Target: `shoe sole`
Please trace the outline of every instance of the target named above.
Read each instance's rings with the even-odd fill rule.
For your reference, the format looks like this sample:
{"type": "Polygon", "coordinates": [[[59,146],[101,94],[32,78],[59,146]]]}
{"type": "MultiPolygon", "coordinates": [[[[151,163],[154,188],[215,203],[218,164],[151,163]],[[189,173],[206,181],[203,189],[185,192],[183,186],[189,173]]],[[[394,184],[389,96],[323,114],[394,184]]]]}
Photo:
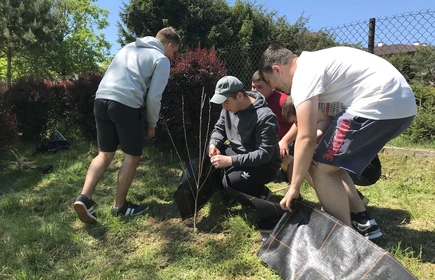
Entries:
{"type": "MultiPolygon", "coordinates": [[[[383,234],[380,230],[379,228],[378,228],[371,232],[366,232],[364,233],[358,230],[358,227],[353,224],[353,221],[352,223],[352,228],[353,228],[358,232],[363,235],[366,239],[370,240],[378,238],[382,236],[383,234]]],[[[364,230],[367,231],[367,230],[368,229],[364,230]]]]}
{"type": "Polygon", "coordinates": [[[87,208],[85,204],[79,201],[78,201],[76,202],[75,202],[73,207],[76,213],[77,213],[80,220],[85,223],[93,224],[97,223],[97,219],[89,214],[87,210],[87,208]]]}
{"type": "Polygon", "coordinates": [[[112,213],[113,216],[122,217],[128,218],[129,217],[133,217],[145,214],[149,209],[149,207],[148,205],[145,209],[140,212],[132,214],[127,215],[119,214],[114,214],[112,213]]]}
{"type": "Polygon", "coordinates": [[[148,205],[145,209],[140,212],[128,215],[129,216],[123,216],[126,217],[132,217],[142,215],[146,213],[147,211],[148,213],[149,207],[148,205]]]}
{"type": "Polygon", "coordinates": [[[364,237],[369,240],[370,240],[378,238],[382,236],[383,234],[383,233],[379,231],[378,233],[377,231],[377,233],[366,236],[364,237]]]}

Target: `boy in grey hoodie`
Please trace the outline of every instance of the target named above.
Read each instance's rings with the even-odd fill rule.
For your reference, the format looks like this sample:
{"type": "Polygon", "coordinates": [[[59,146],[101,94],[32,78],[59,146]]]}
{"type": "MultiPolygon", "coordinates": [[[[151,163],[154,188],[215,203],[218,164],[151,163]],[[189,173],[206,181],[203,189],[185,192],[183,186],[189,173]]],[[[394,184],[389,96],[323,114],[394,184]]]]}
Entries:
{"type": "Polygon", "coordinates": [[[210,102],[222,105],[221,115],[215,126],[210,138],[208,154],[212,165],[216,168],[224,168],[227,183],[232,189],[257,197],[269,198],[270,192],[265,185],[274,179],[281,163],[278,142],[279,125],[276,117],[261,94],[255,91],[245,91],[242,82],[234,76],[225,76],[219,80],[216,86],[215,93],[210,102]],[[228,140],[229,144],[225,145],[228,140]]]}
{"type": "Polygon", "coordinates": [[[132,216],[144,214],[150,208],[145,205],[136,205],[126,200],[127,194],[135,175],[142,151],[144,137],[151,140],[155,135],[155,129],[160,110],[162,94],[168,81],[170,70],[170,60],[177,51],[181,45],[181,39],[175,30],[170,26],[159,31],[155,37],[148,36],[126,45],[116,54],[99,85],[96,95],[94,106],[94,113],[96,124],[99,153],[93,160],[88,170],[82,191],[74,204],[74,209],[83,223],[97,223],[97,218],[94,207],[95,203],[91,198],[99,181],[112,161],[119,144],[124,154],[124,159],[118,173],[118,184],[114,204],[111,211],[114,216],[132,216]],[[146,108],[148,127],[147,133],[145,137],[143,112],[142,107],[146,108]]]}

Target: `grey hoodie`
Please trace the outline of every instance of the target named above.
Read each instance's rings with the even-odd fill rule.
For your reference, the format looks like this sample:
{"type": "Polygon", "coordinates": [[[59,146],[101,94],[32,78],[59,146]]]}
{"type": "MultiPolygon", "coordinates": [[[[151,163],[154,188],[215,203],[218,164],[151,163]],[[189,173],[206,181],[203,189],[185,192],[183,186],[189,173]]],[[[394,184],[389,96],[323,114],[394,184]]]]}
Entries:
{"type": "Polygon", "coordinates": [[[254,97],[255,101],[246,109],[233,113],[223,109],[219,119],[216,124],[210,138],[210,144],[215,144],[219,149],[228,138],[232,150],[238,154],[231,156],[233,164],[233,166],[241,166],[252,167],[267,164],[278,171],[281,161],[278,142],[279,125],[277,118],[268,106],[263,96],[257,92],[251,92],[247,91],[248,95],[254,97]]]}
{"type": "Polygon", "coordinates": [[[148,127],[151,128],[155,127],[158,120],[160,111],[162,94],[167,84],[170,72],[170,61],[164,54],[164,48],[160,41],[153,37],[149,36],[137,39],[136,41],[126,45],[117,53],[107,70],[102,80],[96,93],[96,99],[104,99],[113,100],[133,108],[146,107],[148,127]]]}

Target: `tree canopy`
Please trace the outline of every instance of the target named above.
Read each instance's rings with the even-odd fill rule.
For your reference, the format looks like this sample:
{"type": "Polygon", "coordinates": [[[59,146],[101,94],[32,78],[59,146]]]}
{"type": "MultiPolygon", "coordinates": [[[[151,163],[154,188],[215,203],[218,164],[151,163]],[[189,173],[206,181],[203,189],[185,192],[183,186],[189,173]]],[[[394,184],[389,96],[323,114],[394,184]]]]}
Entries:
{"type": "Polygon", "coordinates": [[[43,77],[55,77],[78,74],[85,72],[98,72],[109,54],[110,43],[105,40],[104,34],[96,34],[96,30],[104,29],[108,24],[107,19],[108,11],[92,4],[95,0],[5,0],[0,3],[0,57],[1,63],[6,63],[7,87],[11,87],[12,73],[18,73],[22,76],[29,75],[43,77]]]}
{"type": "Polygon", "coordinates": [[[308,20],[302,16],[293,24],[289,24],[285,16],[278,16],[277,11],[268,11],[265,7],[254,2],[242,0],[236,0],[233,6],[229,6],[227,2],[222,0],[171,0],[167,1],[159,0],[132,0],[125,4],[120,13],[118,41],[123,46],[138,37],[153,36],[162,28],[168,26],[174,27],[180,35],[184,46],[192,48],[199,46],[207,48],[215,47],[220,58],[224,60],[229,74],[238,76],[245,83],[250,82],[250,77],[257,68],[260,55],[270,42],[274,41],[284,45],[296,53],[306,50],[315,50],[335,45],[334,40],[324,33],[311,31],[306,27],[308,20]]]}
{"type": "MultiPolygon", "coordinates": [[[[159,0],[132,0],[128,3],[125,3],[120,15],[121,22],[117,24],[119,28],[119,44],[124,45],[132,41],[135,37],[154,36],[162,27],[171,26],[177,29],[182,38],[184,45],[194,47],[200,44],[208,49],[213,46],[217,49],[235,45],[245,46],[256,43],[274,40],[288,44],[295,41],[309,41],[315,47],[330,46],[334,42],[326,34],[310,32],[306,26],[308,20],[302,16],[294,25],[289,24],[285,16],[278,16],[276,11],[268,11],[263,5],[259,5],[254,2],[237,0],[231,8],[225,0],[182,0],[178,1],[172,0],[167,1],[159,0]],[[300,34],[306,35],[301,39],[300,34]]],[[[301,43],[294,44],[300,47],[301,43]]]]}
{"type": "Polygon", "coordinates": [[[99,30],[103,29],[109,25],[107,18],[109,12],[91,3],[97,0],[64,0],[55,7],[63,14],[61,25],[60,36],[61,39],[51,46],[49,50],[49,55],[51,59],[46,61],[47,69],[59,76],[83,73],[94,73],[100,71],[100,65],[109,54],[110,43],[105,40],[104,34],[96,34],[94,29],[99,30]]]}
{"type": "Polygon", "coordinates": [[[12,59],[14,56],[29,52],[42,50],[49,45],[59,39],[58,34],[59,23],[61,15],[53,9],[53,0],[5,0],[0,2],[0,52],[2,57],[6,57],[7,65],[7,83],[9,87],[11,83],[12,59]]]}

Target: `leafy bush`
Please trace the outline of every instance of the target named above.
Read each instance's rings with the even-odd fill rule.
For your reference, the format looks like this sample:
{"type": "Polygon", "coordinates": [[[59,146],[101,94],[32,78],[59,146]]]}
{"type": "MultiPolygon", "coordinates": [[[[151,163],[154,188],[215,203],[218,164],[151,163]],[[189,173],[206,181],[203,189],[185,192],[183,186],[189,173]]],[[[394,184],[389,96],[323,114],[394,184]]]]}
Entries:
{"type": "Polygon", "coordinates": [[[12,112],[10,103],[7,99],[5,93],[5,88],[0,88],[0,126],[2,127],[0,135],[0,149],[5,149],[8,145],[13,143],[16,139],[18,134],[18,130],[17,126],[18,124],[16,116],[12,112]]]}
{"type": "Polygon", "coordinates": [[[415,73],[415,82],[418,82],[423,85],[428,86],[435,86],[435,47],[431,46],[421,46],[414,55],[412,61],[412,68],[415,73]]]}
{"type": "Polygon", "coordinates": [[[416,143],[435,139],[435,87],[416,86],[412,86],[416,99],[418,107],[418,111],[412,124],[406,131],[403,135],[404,138],[416,143]]]}
{"type": "Polygon", "coordinates": [[[408,54],[394,54],[389,56],[383,57],[386,59],[396,68],[398,69],[407,81],[409,83],[411,83],[415,77],[415,73],[412,68],[413,59],[412,55],[408,54]]]}
{"type": "Polygon", "coordinates": [[[23,140],[38,141],[48,137],[53,130],[60,125],[73,129],[78,129],[82,135],[89,139],[94,139],[96,134],[93,113],[93,104],[96,90],[101,79],[100,75],[90,75],[71,80],[47,80],[35,78],[21,78],[13,87],[8,90],[7,95],[11,102],[12,112],[17,116],[18,129],[22,134],[23,140]]]}
{"type": "Polygon", "coordinates": [[[42,134],[42,138],[46,138],[56,129],[61,125],[74,126],[74,123],[68,123],[67,118],[69,107],[66,101],[67,94],[66,89],[72,85],[73,85],[73,81],[67,79],[59,80],[49,80],[45,79],[44,82],[46,89],[43,93],[50,102],[50,111],[44,112],[46,113],[47,123],[45,129],[42,134]]]}
{"type": "MultiPolygon", "coordinates": [[[[210,120],[210,132],[218,118],[222,107],[215,104],[211,105],[210,118],[209,121],[209,110],[210,106],[209,99],[214,93],[216,82],[222,77],[226,75],[225,65],[217,57],[214,49],[208,50],[199,48],[199,46],[195,49],[189,49],[182,55],[176,57],[172,63],[171,74],[164,94],[162,100],[162,106],[160,116],[159,127],[164,129],[166,124],[172,137],[178,148],[185,146],[185,141],[183,123],[183,116],[189,146],[196,147],[199,142],[200,112],[201,110],[201,98],[203,90],[207,98],[203,106],[202,125],[202,130],[203,142],[206,135],[207,124],[210,120]],[[184,100],[184,109],[183,106],[183,98],[184,100]]],[[[164,141],[156,141],[160,144],[168,143],[167,135],[157,135],[157,138],[164,138],[164,141]]]]}
{"type": "Polygon", "coordinates": [[[16,115],[18,122],[18,129],[24,140],[40,140],[48,127],[49,113],[53,111],[54,105],[51,99],[51,89],[46,86],[43,79],[33,78],[21,78],[10,88],[6,94],[10,98],[12,106],[12,112],[16,115]]]}
{"type": "Polygon", "coordinates": [[[96,139],[96,130],[93,109],[95,94],[102,77],[101,75],[88,75],[80,77],[65,89],[65,103],[68,109],[65,113],[65,117],[72,126],[80,131],[82,136],[90,140],[96,139]]]}

